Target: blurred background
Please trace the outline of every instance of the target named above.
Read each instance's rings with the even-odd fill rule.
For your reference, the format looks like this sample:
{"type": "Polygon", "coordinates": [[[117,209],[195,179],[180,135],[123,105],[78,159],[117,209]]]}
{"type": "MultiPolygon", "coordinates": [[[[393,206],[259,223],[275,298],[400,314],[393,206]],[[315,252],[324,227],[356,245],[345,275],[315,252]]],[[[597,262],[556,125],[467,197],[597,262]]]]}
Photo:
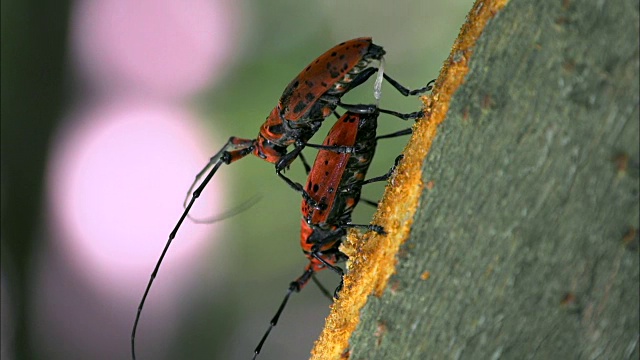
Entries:
{"type": "MultiPolygon", "coordinates": [[[[387,51],[385,72],[410,88],[419,88],[438,75],[472,1],[336,1],[138,0],[44,1],[28,0],[1,1],[1,274],[1,358],[6,359],[129,359],[130,335],[137,307],[150,274],[180,213],[185,194],[195,175],[231,135],[252,139],[290,80],[319,55],[336,44],[355,37],[370,36],[387,51]]],[[[137,331],[138,359],[248,359],[284,296],[288,283],[300,275],[307,263],[299,247],[300,197],[275,176],[273,165],[250,156],[220,170],[191,213],[200,219],[226,212],[249,200],[253,207],[210,226],[186,222],[172,245],[147,300],[137,331]]],[[[265,346],[259,359],[306,359],[331,304],[312,283],[299,294],[295,294],[265,346]]],[[[381,142],[369,176],[385,174],[407,141],[407,137],[381,142]]],[[[420,109],[418,98],[404,98],[385,83],[381,107],[408,113],[420,109]]],[[[343,98],[348,103],[372,103],[372,79],[343,98]]],[[[382,114],[379,135],[406,128],[408,123],[382,114]]],[[[354,223],[368,223],[375,210],[363,204],[355,212],[354,223]]],[[[363,197],[376,200],[381,196],[384,184],[366,186],[363,197]]],[[[306,181],[302,167],[297,161],[287,174],[300,183],[306,181]]],[[[339,283],[336,275],[328,272],[319,277],[330,290],[339,283]]],[[[334,120],[330,118],[312,142],[320,143],[334,120]]],[[[316,154],[310,149],[304,153],[311,162],[316,154]]]]}

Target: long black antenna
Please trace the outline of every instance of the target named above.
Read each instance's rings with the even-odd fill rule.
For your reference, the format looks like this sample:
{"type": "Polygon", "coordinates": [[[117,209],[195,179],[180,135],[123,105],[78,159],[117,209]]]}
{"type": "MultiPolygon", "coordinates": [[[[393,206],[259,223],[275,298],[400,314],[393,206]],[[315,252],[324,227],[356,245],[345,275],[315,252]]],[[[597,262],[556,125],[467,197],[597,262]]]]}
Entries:
{"type": "MultiPolygon", "coordinates": [[[[189,211],[208,183],[222,164],[226,162],[224,160],[221,156],[203,181],[193,193],[191,199],[185,207],[184,211],[170,234],[163,250],[159,258],[151,275],[137,310],[137,312],[131,335],[131,351],[133,360],[136,360],[135,351],[135,336],[141,313],[143,307],[151,287],[156,277],[161,264],[168,250],[180,227],[188,215],[189,211]]],[[[194,187],[192,186],[189,191],[194,187]]]]}

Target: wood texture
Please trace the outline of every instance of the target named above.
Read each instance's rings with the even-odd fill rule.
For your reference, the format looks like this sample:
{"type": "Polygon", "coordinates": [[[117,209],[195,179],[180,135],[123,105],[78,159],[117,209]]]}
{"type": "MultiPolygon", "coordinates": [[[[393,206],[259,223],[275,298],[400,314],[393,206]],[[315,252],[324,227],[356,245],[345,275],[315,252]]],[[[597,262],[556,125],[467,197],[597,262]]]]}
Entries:
{"type": "Polygon", "coordinates": [[[634,1],[511,1],[489,22],[474,48],[465,82],[456,92],[422,167],[424,188],[408,239],[399,252],[397,268],[380,297],[370,294],[350,343],[349,359],[432,359],[449,358],[472,359],[638,359],[639,293],[638,230],[639,224],[639,96],[638,3],[634,1]]]}

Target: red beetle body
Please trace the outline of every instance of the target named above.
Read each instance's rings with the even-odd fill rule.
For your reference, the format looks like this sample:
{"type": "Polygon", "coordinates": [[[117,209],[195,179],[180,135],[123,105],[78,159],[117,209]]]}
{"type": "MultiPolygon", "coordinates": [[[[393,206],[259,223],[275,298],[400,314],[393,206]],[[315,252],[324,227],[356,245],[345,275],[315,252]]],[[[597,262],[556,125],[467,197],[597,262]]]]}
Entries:
{"type": "MultiPolygon", "coordinates": [[[[331,129],[318,153],[304,189],[315,202],[326,205],[320,210],[303,198],[301,209],[302,215],[300,240],[303,251],[309,262],[303,274],[291,283],[287,293],[269,327],[253,353],[256,358],[271,330],[276,324],[291,294],[300,291],[317,272],[329,268],[342,276],[344,271],[335,265],[340,261],[346,260],[347,256],[338,249],[349,227],[361,227],[383,233],[382,227],[375,225],[361,225],[351,224],[351,214],[360,199],[362,186],[368,183],[386,180],[392,175],[395,165],[387,174],[364,181],[365,176],[375,152],[377,139],[409,134],[410,130],[376,138],[376,133],[378,113],[361,114],[346,112],[331,129]]],[[[341,288],[342,282],[336,292],[341,288]]]]}
{"type": "Polygon", "coordinates": [[[350,147],[355,149],[355,153],[342,153],[330,150],[319,150],[306,184],[305,189],[312,199],[319,203],[326,205],[326,209],[319,209],[310,205],[307,200],[302,200],[301,247],[310,261],[309,267],[316,271],[326,268],[325,262],[333,264],[345,257],[337,249],[346,233],[345,225],[350,223],[352,211],[359,201],[362,186],[365,176],[375,152],[376,144],[377,113],[363,115],[346,112],[338,121],[329,132],[323,144],[325,146],[333,146],[350,147]],[[312,255],[314,253],[322,253],[323,262],[312,255]]]}
{"type": "MultiPolygon", "coordinates": [[[[354,39],[338,44],[323,54],[310,64],[288,84],[277,104],[263,123],[256,139],[246,139],[231,137],[223,148],[211,158],[209,164],[198,174],[187,195],[192,195],[192,201],[198,197],[208,180],[204,180],[196,190],[192,193],[199,179],[210,169],[209,175],[213,175],[222,163],[229,164],[242,158],[251,153],[260,158],[276,165],[276,174],[292,188],[300,193],[315,206],[318,206],[307,195],[299,184],[293,182],[282,173],[300,153],[320,127],[325,118],[332,114],[339,105],[352,112],[363,113],[381,112],[390,114],[405,120],[418,118],[422,115],[421,111],[405,114],[378,108],[374,105],[347,105],[340,102],[341,97],[351,90],[364,82],[379,70],[369,65],[376,61],[381,61],[385,53],[383,48],[372,43],[370,36],[354,39]],[[295,150],[287,151],[290,145],[295,145],[295,150]]],[[[384,73],[384,78],[404,96],[420,94],[431,89],[431,82],[425,87],[414,90],[408,90],[384,73]]]]}
{"type": "Polygon", "coordinates": [[[319,115],[327,118],[335,108],[336,103],[326,104],[326,99],[318,104],[318,100],[327,95],[332,96],[344,94],[351,89],[349,85],[357,75],[374,61],[380,61],[385,53],[382,47],[373,44],[371,38],[367,37],[350,40],[337,45],[320,56],[311,64],[304,69],[285,89],[279,103],[281,118],[286,121],[302,122],[320,120],[319,115]]]}
{"type": "MultiPolygon", "coordinates": [[[[304,189],[301,185],[292,181],[282,173],[308,144],[308,140],[316,133],[325,118],[332,114],[338,106],[357,114],[387,113],[405,120],[418,118],[423,114],[419,111],[407,114],[381,109],[374,105],[350,105],[341,103],[340,98],[349,91],[361,84],[379,70],[371,65],[374,61],[380,61],[385,53],[382,47],[373,44],[371,38],[365,37],[350,40],[337,45],[323,54],[305,68],[285,89],[280,99],[263,124],[256,139],[245,139],[231,136],[224,147],[211,157],[209,162],[197,175],[188,192],[184,205],[184,211],[174,227],[156,264],[138,307],[131,335],[132,358],[135,359],[135,335],[141,312],[150,289],[168,249],[195,201],[222,164],[229,164],[252,154],[275,165],[277,175],[295,190],[301,193],[303,197],[312,207],[323,208],[304,189]],[[295,148],[291,152],[287,150],[292,144],[295,148]],[[203,181],[197,183],[204,176],[203,181]]],[[[424,87],[414,90],[409,90],[385,74],[381,75],[396,89],[405,96],[419,94],[431,89],[431,83],[424,87]]]]}
{"type": "MultiPolygon", "coordinates": [[[[278,163],[286,153],[286,148],[296,142],[305,143],[316,133],[322,121],[332,113],[338,105],[341,96],[370,77],[373,72],[365,73],[364,79],[357,76],[365,69],[377,70],[369,67],[373,61],[380,61],[385,53],[382,47],[373,44],[371,38],[357,38],[337,45],[320,56],[292,80],[285,89],[277,105],[271,112],[262,126],[256,140],[245,140],[245,144],[253,149],[253,154],[271,163],[278,163]],[[356,83],[351,85],[355,79],[356,83]]],[[[293,158],[279,165],[281,169],[289,165],[293,158]]],[[[232,162],[244,156],[239,157],[232,153],[232,162]]],[[[244,148],[236,151],[242,152],[244,148]]]]}

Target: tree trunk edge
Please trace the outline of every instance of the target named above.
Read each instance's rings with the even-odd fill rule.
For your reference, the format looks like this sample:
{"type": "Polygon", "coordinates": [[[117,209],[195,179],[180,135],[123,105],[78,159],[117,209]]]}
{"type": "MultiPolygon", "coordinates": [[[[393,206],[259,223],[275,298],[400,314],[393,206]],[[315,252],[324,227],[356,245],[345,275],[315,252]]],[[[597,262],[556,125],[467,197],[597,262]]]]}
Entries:
{"type": "Polygon", "coordinates": [[[467,65],[477,39],[482,33],[484,26],[507,2],[503,0],[495,1],[477,1],[471,10],[450,53],[441,70],[431,95],[423,97],[425,104],[425,117],[414,126],[414,133],[404,152],[404,158],[385,193],[372,223],[382,225],[388,233],[384,237],[371,232],[361,237],[352,232],[343,247],[343,251],[349,255],[348,272],[344,279],[344,287],[338,300],[334,303],[324,329],[312,351],[312,359],[332,359],[349,358],[349,340],[359,321],[359,314],[370,294],[381,295],[396,267],[396,256],[402,243],[408,238],[412,221],[423,186],[421,178],[422,165],[440,124],[447,114],[450,99],[463,81],[468,69],[467,65]]]}
{"type": "Polygon", "coordinates": [[[640,221],[638,172],[639,154],[639,13],[637,1],[617,1],[606,3],[559,1],[532,2],[513,0],[489,23],[476,44],[465,80],[451,100],[447,118],[439,127],[422,169],[424,189],[408,239],[399,252],[396,270],[380,297],[369,297],[350,340],[349,359],[428,359],[432,358],[493,359],[580,359],[584,358],[627,359],[638,358],[639,294],[638,229],[640,221]]]}

